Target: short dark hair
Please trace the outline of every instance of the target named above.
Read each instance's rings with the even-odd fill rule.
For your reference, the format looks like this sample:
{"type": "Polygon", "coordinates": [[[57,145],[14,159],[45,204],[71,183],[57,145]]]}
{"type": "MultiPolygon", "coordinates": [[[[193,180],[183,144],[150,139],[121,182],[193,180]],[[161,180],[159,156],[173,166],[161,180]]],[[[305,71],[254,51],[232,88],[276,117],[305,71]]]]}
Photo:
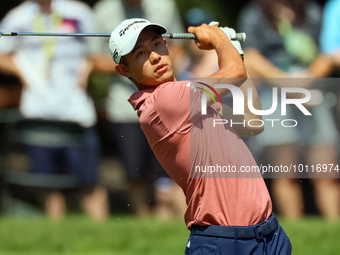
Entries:
{"type": "Polygon", "coordinates": [[[128,64],[125,58],[123,57],[125,56],[122,56],[119,62],[119,64],[128,65],[128,64]]]}

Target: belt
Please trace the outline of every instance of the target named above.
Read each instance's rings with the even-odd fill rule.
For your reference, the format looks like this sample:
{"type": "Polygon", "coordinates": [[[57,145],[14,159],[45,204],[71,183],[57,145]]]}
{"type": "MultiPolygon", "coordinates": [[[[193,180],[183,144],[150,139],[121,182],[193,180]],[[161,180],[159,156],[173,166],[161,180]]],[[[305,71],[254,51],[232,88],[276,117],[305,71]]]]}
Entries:
{"type": "Polygon", "coordinates": [[[262,238],[276,230],[279,224],[277,219],[273,213],[267,220],[261,223],[255,225],[249,226],[227,226],[215,225],[205,226],[193,225],[191,229],[192,234],[197,235],[209,236],[229,238],[242,239],[256,238],[258,240],[262,238]]]}

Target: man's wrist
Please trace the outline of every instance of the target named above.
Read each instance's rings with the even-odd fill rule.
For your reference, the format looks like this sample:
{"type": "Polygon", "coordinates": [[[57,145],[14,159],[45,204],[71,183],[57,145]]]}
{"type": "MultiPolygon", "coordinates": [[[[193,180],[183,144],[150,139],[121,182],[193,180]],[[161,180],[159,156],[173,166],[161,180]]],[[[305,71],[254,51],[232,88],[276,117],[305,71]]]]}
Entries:
{"type": "Polygon", "coordinates": [[[227,47],[228,44],[232,44],[231,43],[228,37],[226,37],[228,36],[224,34],[222,35],[221,35],[214,37],[214,41],[212,43],[213,46],[216,50],[220,48],[227,47]]]}

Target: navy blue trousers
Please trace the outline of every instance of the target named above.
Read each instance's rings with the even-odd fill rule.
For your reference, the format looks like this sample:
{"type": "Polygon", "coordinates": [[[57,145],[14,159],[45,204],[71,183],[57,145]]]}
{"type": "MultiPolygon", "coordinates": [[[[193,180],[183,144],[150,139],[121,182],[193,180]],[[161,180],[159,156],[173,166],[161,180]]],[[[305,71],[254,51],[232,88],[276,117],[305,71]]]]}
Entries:
{"type": "Polygon", "coordinates": [[[278,228],[273,232],[258,240],[256,238],[246,239],[227,238],[219,237],[205,236],[190,234],[188,242],[185,251],[185,255],[290,255],[292,248],[291,243],[288,237],[281,226],[278,224],[278,228]]]}

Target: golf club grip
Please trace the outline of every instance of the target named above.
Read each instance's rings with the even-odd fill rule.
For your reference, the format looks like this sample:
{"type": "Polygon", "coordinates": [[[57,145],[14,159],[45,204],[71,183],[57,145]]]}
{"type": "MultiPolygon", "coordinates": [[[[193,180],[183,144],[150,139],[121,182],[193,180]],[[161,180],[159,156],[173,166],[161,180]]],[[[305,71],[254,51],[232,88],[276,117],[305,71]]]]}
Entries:
{"type": "MultiPolygon", "coordinates": [[[[190,33],[171,33],[169,37],[171,39],[196,39],[196,36],[194,34],[190,33]]],[[[231,40],[236,40],[240,42],[244,42],[246,38],[246,34],[244,33],[237,33],[235,38],[231,38],[231,40]]]]}

